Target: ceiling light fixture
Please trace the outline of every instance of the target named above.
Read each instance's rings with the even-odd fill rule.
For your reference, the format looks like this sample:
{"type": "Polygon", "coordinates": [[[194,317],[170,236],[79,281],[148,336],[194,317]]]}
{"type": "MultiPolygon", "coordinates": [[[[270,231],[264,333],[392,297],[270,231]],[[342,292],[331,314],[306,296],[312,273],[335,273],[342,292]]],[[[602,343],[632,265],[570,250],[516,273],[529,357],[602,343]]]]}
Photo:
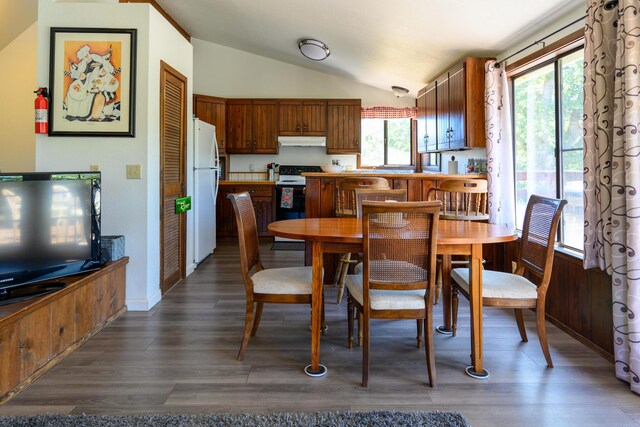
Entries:
{"type": "Polygon", "coordinates": [[[298,42],[298,46],[301,53],[307,58],[316,61],[321,61],[327,58],[330,54],[330,50],[326,44],[320,41],[313,39],[303,39],[298,42]]]}
{"type": "Polygon", "coordinates": [[[397,86],[393,86],[391,87],[392,91],[397,98],[402,97],[407,94],[408,94],[409,90],[403,87],[397,86]]]}

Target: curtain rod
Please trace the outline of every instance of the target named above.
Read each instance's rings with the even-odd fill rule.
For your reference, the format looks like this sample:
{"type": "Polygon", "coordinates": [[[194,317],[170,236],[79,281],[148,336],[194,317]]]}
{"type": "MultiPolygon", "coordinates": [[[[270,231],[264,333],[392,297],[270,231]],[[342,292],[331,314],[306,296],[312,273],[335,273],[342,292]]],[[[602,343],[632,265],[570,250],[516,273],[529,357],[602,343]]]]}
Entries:
{"type": "MultiPolygon", "coordinates": [[[[506,61],[511,58],[536,45],[542,43],[544,48],[544,40],[564,30],[581,21],[585,19],[588,15],[582,17],[547,35],[539,40],[534,42],[500,61],[495,63],[494,67],[499,68],[501,63],[506,61]]],[[[605,10],[611,10],[618,5],[618,0],[612,0],[607,2],[606,2],[604,6],[605,10]]]]}

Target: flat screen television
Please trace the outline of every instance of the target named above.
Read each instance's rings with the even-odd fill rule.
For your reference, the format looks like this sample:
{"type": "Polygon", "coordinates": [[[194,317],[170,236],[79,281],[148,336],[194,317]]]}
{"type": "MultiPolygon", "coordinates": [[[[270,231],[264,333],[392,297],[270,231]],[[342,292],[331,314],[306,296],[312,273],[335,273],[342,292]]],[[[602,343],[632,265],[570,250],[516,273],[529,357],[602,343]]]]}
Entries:
{"type": "Polygon", "coordinates": [[[100,245],[101,233],[100,199],[101,195],[101,177],[99,172],[38,172],[34,173],[0,173],[0,304],[15,300],[25,299],[31,295],[54,290],[64,284],[59,281],[53,286],[43,281],[85,272],[98,268],[101,263],[100,245]]]}

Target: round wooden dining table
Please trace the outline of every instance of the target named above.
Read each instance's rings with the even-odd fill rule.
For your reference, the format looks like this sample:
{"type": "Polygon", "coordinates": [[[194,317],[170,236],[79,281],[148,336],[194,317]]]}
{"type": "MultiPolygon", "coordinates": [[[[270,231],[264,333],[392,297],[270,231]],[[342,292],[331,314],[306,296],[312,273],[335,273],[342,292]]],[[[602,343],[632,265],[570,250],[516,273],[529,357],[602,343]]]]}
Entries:
{"type": "MultiPolygon", "coordinates": [[[[466,367],[466,373],[475,378],[487,378],[489,374],[483,367],[482,348],[482,245],[512,241],[518,238],[513,230],[501,226],[480,222],[441,220],[438,227],[437,246],[437,253],[443,256],[443,309],[444,325],[439,329],[445,332],[451,328],[451,292],[449,272],[451,268],[451,255],[469,255],[470,281],[471,345],[471,366],[466,367]]],[[[313,286],[312,295],[312,305],[311,364],[304,368],[307,375],[317,377],[325,375],[328,369],[320,361],[321,307],[323,284],[323,253],[361,253],[363,245],[362,220],[357,218],[305,218],[272,222],[268,227],[269,233],[275,236],[303,240],[311,244],[313,286]]]]}

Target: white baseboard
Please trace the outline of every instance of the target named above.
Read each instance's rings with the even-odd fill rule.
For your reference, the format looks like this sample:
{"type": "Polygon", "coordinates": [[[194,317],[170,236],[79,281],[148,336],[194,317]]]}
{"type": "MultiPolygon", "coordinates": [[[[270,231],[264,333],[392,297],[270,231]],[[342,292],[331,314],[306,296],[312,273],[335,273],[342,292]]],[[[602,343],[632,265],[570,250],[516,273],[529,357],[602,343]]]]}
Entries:
{"type": "Polygon", "coordinates": [[[159,302],[162,298],[160,290],[159,290],[153,295],[147,299],[126,299],[126,305],[128,311],[148,311],[159,302]]]}
{"type": "Polygon", "coordinates": [[[195,270],[197,266],[198,265],[194,262],[187,267],[186,271],[186,275],[187,277],[192,274],[195,270]]]}

